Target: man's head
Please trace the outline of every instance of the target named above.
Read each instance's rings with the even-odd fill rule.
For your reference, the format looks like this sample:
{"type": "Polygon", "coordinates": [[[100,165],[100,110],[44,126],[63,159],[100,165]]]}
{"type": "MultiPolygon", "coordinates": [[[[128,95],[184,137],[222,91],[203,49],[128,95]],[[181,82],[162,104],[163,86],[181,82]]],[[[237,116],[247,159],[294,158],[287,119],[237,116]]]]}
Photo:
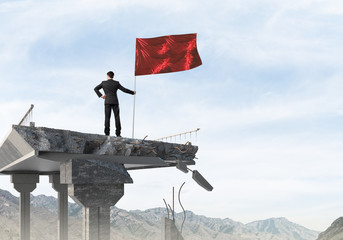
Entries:
{"type": "Polygon", "coordinates": [[[108,79],[113,79],[114,75],[115,74],[111,71],[110,70],[107,74],[108,79]]]}

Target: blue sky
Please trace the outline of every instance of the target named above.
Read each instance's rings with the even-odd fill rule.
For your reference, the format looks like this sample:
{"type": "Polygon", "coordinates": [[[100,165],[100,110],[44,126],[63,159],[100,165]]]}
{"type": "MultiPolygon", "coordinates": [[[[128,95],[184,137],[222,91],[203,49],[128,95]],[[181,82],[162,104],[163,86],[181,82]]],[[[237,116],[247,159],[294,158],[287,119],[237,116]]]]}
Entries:
{"type": "MultiPolygon", "coordinates": [[[[342,43],[343,1],[302,0],[274,1],[268,0],[218,1],[154,1],[150,0],[114,1],[19,1],[0,1],[0,110],[0,136],[4,137],[14,123],[18,122],[31,104],[35,104],[34,117],[37,126],[67,129],[93,133],[103,133],[103,104],[92,89],[106,77],[106,71],[113,70],[118,80],[127,88],[133,89],[135,38],[197,32],[198,36],[198,49],[204,65],[192,70],[176,73],[137,77],[136,137],[152,139],[201,127],[198,138],[191,141],[199,147],[197,165],[193,168],[199,170],[216,188],[210,194],[192,182],[191,177],[173,169],[162,169],[130,172],[135,184],[126,186],[126,194],[117,206],[127,209],[141,209],[163,206],[163,198],[170,199],[172,186],[179,187],[186,180],[182,201],[186,209],[212,217],[229,218],[246,223],[255,220],[281,216],[312,229],[324,231],[334,220],[342,215],[343,203],[342,187],[343,131],[342,65],[343,51],[342,43]]],[[[122,93],[120,99],[123,136],[131,136],[133,97],[122,93]]],[[[51,188],[46,177],[41,177],[41,182],[34,194],[56,195],[51,188]]],[[[7,176],[1,176],[0,187],[16,194],[7,176]]]]}

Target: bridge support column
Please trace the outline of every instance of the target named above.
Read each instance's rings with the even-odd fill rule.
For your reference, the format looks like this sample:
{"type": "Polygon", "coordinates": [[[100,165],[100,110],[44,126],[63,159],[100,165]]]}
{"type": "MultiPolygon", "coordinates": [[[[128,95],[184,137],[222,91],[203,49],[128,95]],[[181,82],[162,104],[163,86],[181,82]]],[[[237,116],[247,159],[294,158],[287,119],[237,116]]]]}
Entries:
{"type": "Polygon", "coordinates": [[[74,184],[68,186],[68,190],[69,194],[73,199],[74,201],[83,206],[83,240],[110,240],[110,206],[115,205],[124,194],[124,184],[94,185],[90,185],[86,184],[84,185],[74,184]]]}
{"type": "Polygon", "coordinates": [[[11,181],[14,185],[14,187],[20,194],[20,201],[19,205],[20,211],[20,220],[19,224],[20,228],[20,239],[23,240],[30,240],[30,194],[36,187],[36,185],[39,181],[39,175],[37,174],[13,174],[11,177],[11,181]]]}
{"type": "Polygon", "coordinates": [[[168,218],[162,218],[162,240],[184,240],[181,234],[176,227],[175,222],[172,220],[168,218]]]}
{"type": "Polygon", "coordinates": [[[66,184],[61,184],[60,181],[60,175],[56,174],[54,175],[50,175],[49,178],[49,182],[52,183],[52,188],[58,192],[58,239],[61,240],[68,240],[68,185],[66,184]]]}
{"type": "Polygon", "coordinates": [[[111,207],[108,206],[104,207],[84,207],[83,210],[83,225],[84,223],[83,230],[84,228],[83,235],[83,240],[106,240],[110,239],[110,208],[111,207]]]}
{"type": "Polygon", "coordinates": [[[110,160],[97,160],[73,159],[62,163],[60,167],[61,177],[61,183],[68,184],[68,194],[74,201],[83,207],[83,240],[110,240],[110,207],[116,204],[124,194],[124,183],[132,183],[133,181],[123,165],[114,162],[110,160]]]}

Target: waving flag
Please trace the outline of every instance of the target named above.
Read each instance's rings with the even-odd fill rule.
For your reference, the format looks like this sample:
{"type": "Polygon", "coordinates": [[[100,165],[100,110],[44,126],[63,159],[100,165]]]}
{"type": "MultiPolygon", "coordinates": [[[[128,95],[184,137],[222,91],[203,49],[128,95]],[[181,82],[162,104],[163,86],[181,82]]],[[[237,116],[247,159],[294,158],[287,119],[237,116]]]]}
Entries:
{"type": "Polygon", "coordinates": [[[196,33],[191,34],[163,36],[154,38],[137,38],[136,41],[135,70],[135,76],[174,72],[188,70],[200,66],[202,63],[197,50],[196,39],[196,33]]]}

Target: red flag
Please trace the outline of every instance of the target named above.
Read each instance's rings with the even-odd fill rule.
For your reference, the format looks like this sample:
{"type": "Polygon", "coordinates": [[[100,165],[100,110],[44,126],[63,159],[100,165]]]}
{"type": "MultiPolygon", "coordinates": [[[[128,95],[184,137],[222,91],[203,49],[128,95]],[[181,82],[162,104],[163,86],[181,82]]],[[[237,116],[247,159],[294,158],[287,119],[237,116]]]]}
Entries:
{"type": "Polygon", "coordinates": [[[163,36],[154,38],[137,38],[136,41],[135,70],[135,75],[143,75],[165,73],[188,70],[200,66],[202,63],[197,50],[196,41],[196,33],[191,34],[163,36]]]}

